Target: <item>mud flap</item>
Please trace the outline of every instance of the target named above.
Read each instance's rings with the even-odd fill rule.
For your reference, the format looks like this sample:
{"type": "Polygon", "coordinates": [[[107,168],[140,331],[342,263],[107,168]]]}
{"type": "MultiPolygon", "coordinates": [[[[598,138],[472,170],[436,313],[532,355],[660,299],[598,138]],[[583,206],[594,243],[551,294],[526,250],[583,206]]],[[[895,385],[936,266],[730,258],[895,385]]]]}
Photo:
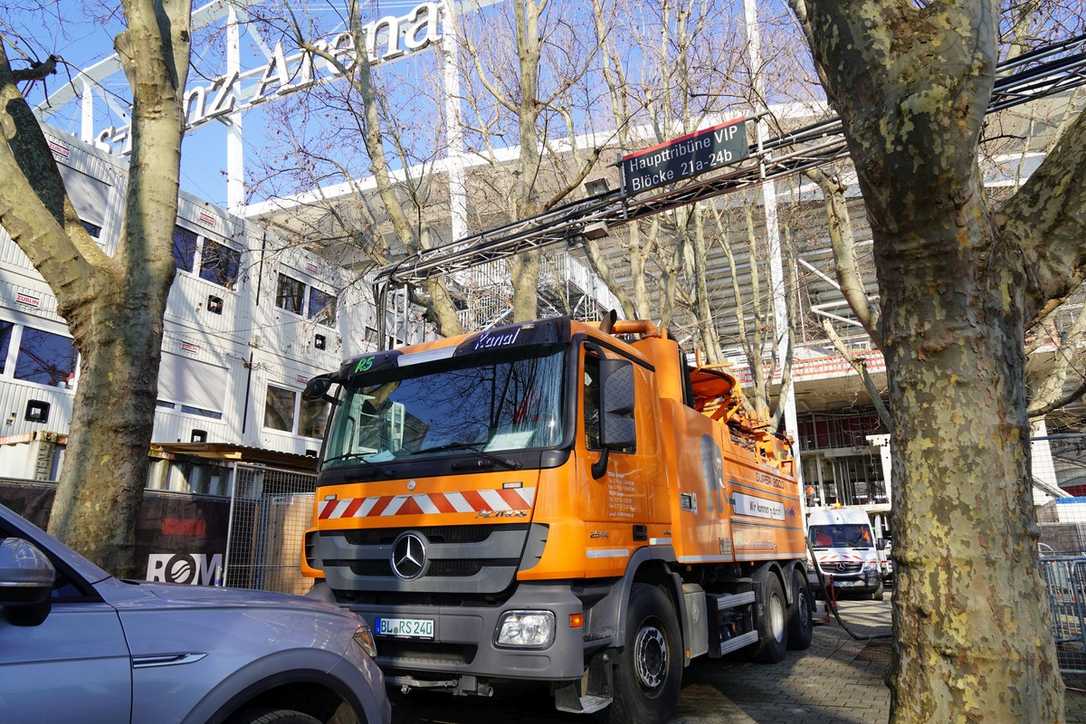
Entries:
{"type": "Polygon", "coordinates": [[[613,657],[609,651],[604,651],[594,655],[580,680],[567,682],[557,686],[554,691],[555,708],[566,713],[591,714],[603,710],[613,702],[613,676],[614,664],[613,657]]]}

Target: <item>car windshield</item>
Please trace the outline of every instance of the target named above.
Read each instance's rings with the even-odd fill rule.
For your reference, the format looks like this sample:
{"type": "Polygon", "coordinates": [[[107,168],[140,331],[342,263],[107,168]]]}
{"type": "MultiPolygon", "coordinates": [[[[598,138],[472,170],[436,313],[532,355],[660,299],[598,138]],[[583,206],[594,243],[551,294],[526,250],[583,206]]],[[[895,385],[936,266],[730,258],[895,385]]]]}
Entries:
{"type": "Polygon", "coordinates": [[[562,350],[545,353],[539,351],[495,357],[454,359],[416,373],[408,366],[374,380],[345,385],[334,413],[324,454],[323,469],[355,464],[397,461],[431,455],[463,455],[467,450],[483,454],[555,446],[562,440],[562,350]]]}
{"type": "Polygon", "coordinates": [[[869,526],[861,524],[838,524],[834,525],[813,525],[809,527],[809,538],[814,549],[837,547],[862,548],[874,548],[874,543],[869,526]]]}

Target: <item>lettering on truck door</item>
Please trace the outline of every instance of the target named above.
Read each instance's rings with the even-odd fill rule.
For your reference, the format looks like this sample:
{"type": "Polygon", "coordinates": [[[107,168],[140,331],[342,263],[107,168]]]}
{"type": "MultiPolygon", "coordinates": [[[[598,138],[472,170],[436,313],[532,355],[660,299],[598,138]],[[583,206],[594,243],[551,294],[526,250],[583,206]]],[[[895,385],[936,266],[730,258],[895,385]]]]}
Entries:
{"type": "Polygon", "coordinates": [[[580,369],[581,384],[577,442],[577,474],[583,485],[585,519],[588,527],[586,544],[589,570],[624,570],[626,562],[633,551],[648,541],[634,541],[632,535],[633,524],[646,524],[652,515],[655,482],[660,473],[656,437],[653,433],[651,404],[653,397],[651,372],[634,363],[636,444],[632,449],[610,450],[607,470],[601,478],[593,479],[591,466],[600,457],[600,387],[599,360],[601,354],[616,358],[621,356],[606,350],[582,346],[580,369]]]}

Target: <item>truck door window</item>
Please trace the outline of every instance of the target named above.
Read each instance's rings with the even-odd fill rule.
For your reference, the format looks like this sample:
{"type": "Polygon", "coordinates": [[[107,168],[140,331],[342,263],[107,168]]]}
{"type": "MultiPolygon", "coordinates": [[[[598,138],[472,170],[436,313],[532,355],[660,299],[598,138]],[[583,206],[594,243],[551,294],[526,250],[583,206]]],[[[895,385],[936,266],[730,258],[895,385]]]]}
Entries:
{"type": "Polygon", "coordinates": [[[600,400],[599,357],[596,353],[586,350],[584,360],[584,420],[586,449],[600,449],[600,421],[599,404],[600,400]]]}

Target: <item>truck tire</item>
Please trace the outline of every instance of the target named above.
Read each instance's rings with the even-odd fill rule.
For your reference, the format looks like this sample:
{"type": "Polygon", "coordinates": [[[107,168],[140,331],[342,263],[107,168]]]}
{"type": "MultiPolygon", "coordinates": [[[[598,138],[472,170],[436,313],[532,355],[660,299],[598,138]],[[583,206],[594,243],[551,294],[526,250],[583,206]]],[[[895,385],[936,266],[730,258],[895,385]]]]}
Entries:
{"type": "Polygon", "coordinates": [[[881,579],[875,591],[870,594],[871,601],[882,601],[884,598],[884,587],[881,579]]]}
{"type": "Polygon", "coordinates": [[[805,650],[810,647],[813,637],[813,623],[811,611],[811,593],[807,582],[807,578],[800,567],[795,567],[792,572],[793,604],[789,609],[788,638],[788,648],[795,650],[805,650]]]}
{"type": "Polygon", "coordinates": [[[655,724],[668,721],[672,717],[679,699],[683,660],[682,642],[677,614],[670,598],[662,588],[650,584],[634,583],[632,589],[627,615],[624,648],[618,655],[614,675],[614,697],[607,716],[610,724],[655,724]]]}
{"type": "Polygon", "coordinates": [[[788,645],[787,607],[785,594],[777,575],[768,568],[762,568],[753,575],[756,597],[755,609],[756,625],[759,635],[759,641],[750,650],[750,659],[762,663],[777,663],[784,659],[788,645]]]}

